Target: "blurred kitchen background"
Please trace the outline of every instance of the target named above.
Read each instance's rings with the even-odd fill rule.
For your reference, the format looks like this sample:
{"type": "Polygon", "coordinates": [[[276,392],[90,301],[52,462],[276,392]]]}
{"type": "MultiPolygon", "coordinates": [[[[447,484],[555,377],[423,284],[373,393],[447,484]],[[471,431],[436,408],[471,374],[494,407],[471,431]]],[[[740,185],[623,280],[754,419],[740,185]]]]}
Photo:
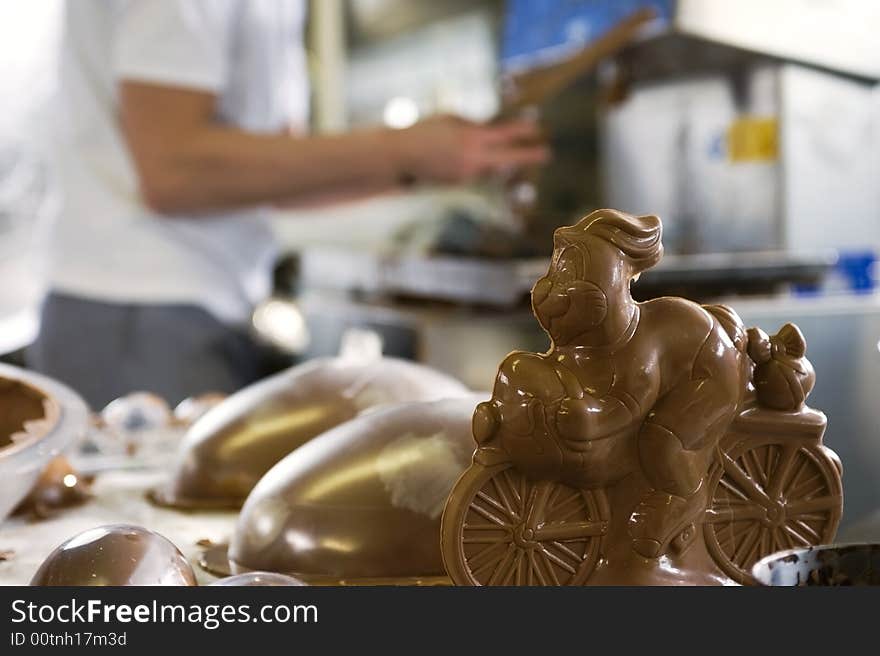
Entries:
{"type": "MultiPolygon", "coordinates": [[[[880,311],[875,263],[880,243],[880,4],[869,0],[446,0],[312,0],[308,25],[313,133],[331,133],[377,124],[401,129],[435,113],[451,113],[482,121],[522,113],[539,117],[555,153],[552,163],[523,177],[474,188],[427,189],[330,208],[285,213],[276,224],[287,254],[277,266],[275,293],[255,310],[252,330],[275,348],[280,366],[337,351],[354,329],[378,334],[385,353],[422,361],[458,377],[474,389],[489,389],[498,362],[510,349],[545,349],[546,338],[530,314],[527,292],[545,268],[553,230],[600,206],[660,215],[664,222],[667,258],[633,287],[640,298],[672,293],[732,303],[746,321],[772,332],[788,320],[801,326],[819,379],[810,403],[830,416],[826,443],[838,452],[845,466],[844,536],[880,505],[880,311]]],[[[66,111],[52,100],[61,1],[0,4],[0,350],[5,361],[26,365],[24,349],[38,332],[38,307],[44,292],[45,236],[58,205],[50,172],[51,132],[45,129],[48,114],[66,111]]]]}

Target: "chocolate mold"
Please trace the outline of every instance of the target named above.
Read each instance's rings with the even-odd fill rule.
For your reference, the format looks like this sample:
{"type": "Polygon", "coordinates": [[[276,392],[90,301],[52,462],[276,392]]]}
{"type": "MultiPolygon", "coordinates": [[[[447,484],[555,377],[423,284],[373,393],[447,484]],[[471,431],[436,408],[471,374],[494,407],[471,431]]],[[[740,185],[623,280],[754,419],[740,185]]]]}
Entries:
{"type": "Polygon", "coordinates": [[[460,585],[701,584],[754,583],[750,570],[758,559],[780,549],[831,542],[842,512],[841,463],[821,442],[827,418],[804,404],[815,380],[802,333],[790,323],[771,337],[757,329],[746,330],[734,310],[722,305],[702,306],[681,298],[661,298],[637,304],[630,295],[630,284],[662,258],[661,221],[655,216],[633,216],[613,210],[598,210],[571,227],[557,229],[548,273],[536,283],[531,294],[534,313],[552,341],[547,353],[514,352],[500,364],[491,399],[476,407],[472,429],[477,444],[472,464],[454,487],[444,511],[441,535],[444,564],[453,582],[460,585]]]}
{"type": "Polygon", "coordinates": [[[185,509],[239,508],[258,481],[269,469],[288,454],[318,435],[354,417],[365,410],[387,403],[437,399],[468,394],[464,386],[450,377],[424,366],[391,358],[364,360],[341,357],[313,360],[251,386],[231,396],[206,412],[188,431],[182,443],[176,469],[169,484],[150,493],[156,503],[185,509]]]}

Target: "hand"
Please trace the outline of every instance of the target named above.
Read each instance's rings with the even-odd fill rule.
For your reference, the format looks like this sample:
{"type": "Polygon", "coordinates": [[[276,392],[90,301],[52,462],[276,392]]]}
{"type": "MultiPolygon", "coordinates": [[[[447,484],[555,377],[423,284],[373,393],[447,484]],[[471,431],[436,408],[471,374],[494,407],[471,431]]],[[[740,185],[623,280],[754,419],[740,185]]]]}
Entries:
{"type": "Polygon", "coordinates": [[[484,125],[449,116],[438,116],[419,123],[410,128],[390,133],[396,141],[402,176],[411,176],[418,180],[439,183],[466,183],[497,174],[507,174],[523,167],[537,165],[547,161],[550,153],[543,141],[539,127],[532,121],[519,119],[491,125],[484,125]]]}

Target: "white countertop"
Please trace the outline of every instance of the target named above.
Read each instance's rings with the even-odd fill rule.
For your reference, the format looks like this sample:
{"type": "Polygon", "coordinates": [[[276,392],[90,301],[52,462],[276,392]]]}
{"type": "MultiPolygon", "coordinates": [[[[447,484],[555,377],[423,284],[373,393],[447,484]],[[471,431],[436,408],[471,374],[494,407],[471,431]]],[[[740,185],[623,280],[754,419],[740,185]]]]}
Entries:
{"type": "Polygon", "coordinates": [[[62,511],[48,519],[34,520],[21,517],[12,517],[0,523],[0,552],[14,552],[5,560],[0,562],[0,585],[26,585],[49,553],[67,539],[85,530],[106,524],[123,523],[139,525],[164,535],[176,545],[190,561],[200,583],[207,583],[217,578],[198,567],[197,560],[204,548],[196,543],[206,539],[216,543],[227,542],[234,528],[237,512],[214,512],[186,513],[158,507],[145,500],[145,492],[163,481],[166,473],[154,470],[107,471],[97,476],[92,488],[94,497],[82,505],[62,511]]]}

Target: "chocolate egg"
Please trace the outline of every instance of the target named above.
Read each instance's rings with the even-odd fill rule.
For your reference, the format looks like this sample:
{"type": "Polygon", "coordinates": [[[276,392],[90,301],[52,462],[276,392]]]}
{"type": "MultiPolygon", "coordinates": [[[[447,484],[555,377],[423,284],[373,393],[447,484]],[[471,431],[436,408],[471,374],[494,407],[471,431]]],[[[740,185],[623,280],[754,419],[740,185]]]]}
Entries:
{"type": "Polygon", "coordinates": [[[188,426],[194,423],[211,409],[227,398],[226,394],[215,392],[210,392],[204,394],[188,397],[179,403],[175,408],[173,412],[174,421],[179,424],[188,426]]]}
{"type": "Polygon", "coordinates": [[[63,509],[79,505],[88,500],[91,496],[89,480],[74,469],[65,456],[57,456],[50,461],[41,474],[28,495],[15,509],[14,514],[27,514],[40,518],[48,517],[63,509]]]}
{"type": "Polygon", "coordinates": [[[248,587],[281,586],[305,586],[306,584],[300,580],[286,575],[269,572],[249,572],[231,576],[220,579],[209,584],[211,586],[248,587]]]}
{"type": "Polygon", "coordinates": [[[117,524],[89,529],[68,540],[55,549],[45,560],[32,579],[31,586],[135,586],[168,585],[193,586],[197,584],[193,570],[185,557],[167,538],[141,527],[131,525],[117,524]]]}
{"type": "Polygon", "coordinates": [[[265,475],[251,493],[242,509],[229,550],[230,568],[235,572],[261,570],[287,573],[310,583],[415,583],[445,580],[439,545],[441,513],[451,487],[469,463],[475,447],[471,432],[471,417],[480,397],[470,395],[461,398],[400,404],[370,411],[321,435],[287,456],[265,475]]]}
{"type": "Polygon", "coordinates": [[[467,394],[466,388],[452,378],[421,365],[389,358],[380,358],[367,361],[349,358],[330,358],[310,361],[241,390],[210,410],[189,429],[182,443],[178,465],[169,484],[153,493],[151,498],[161,504],[185,508],[238,508],[262,476],[287,454],[316,436],[370,408],[384,403],[445,398],[467,394]]]}

